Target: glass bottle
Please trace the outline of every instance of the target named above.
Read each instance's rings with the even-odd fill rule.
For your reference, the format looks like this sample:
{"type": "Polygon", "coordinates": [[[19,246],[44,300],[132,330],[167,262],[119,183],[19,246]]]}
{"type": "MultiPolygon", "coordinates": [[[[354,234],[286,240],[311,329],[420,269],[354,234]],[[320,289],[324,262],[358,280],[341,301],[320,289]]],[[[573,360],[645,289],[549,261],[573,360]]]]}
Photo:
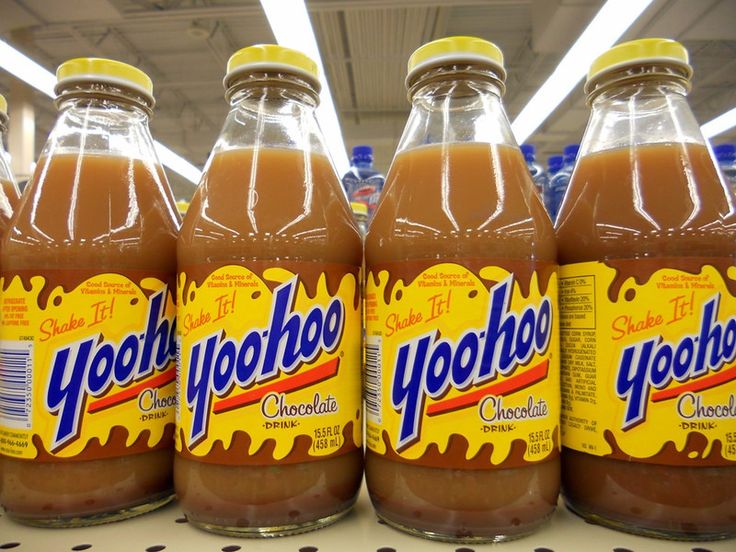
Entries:
{"type": "Polygon", "coordinates": [[[8,130],[8,123],[7,102],[4,96],[0,95],[0,236],[5,232],[8,226],[10,218],[20,199],[20,194],[12,173],[7,153],[5,149],[3,140],[8,130]]]}
{"type": "Polygon", "coordinates": [[[556,250],[553,228],[511,130],[501,102],[505,75],[502,53],[494,44],[475,37],[450,37],[422,45],[410,58],[407,86],[413,106],[366,239],[366,479],[377,515],[393,526],[424,537],[461,542],[500,541],[530,533],[554,512],[559,488],[559,406],[556,250]]]}
{"type": "Polygon", "coordinates": [[[736,431],[732,365],[736,352],[736,286],[733,275],[736,252],[736,218],[733,195],[720,178],[687,100],[692,72],[684,46],[667,39],[644,39],[620,44],[600,56],[591,66],[586,86],[591,112],[578,161],[558,218],[557,229],[560,265],[563,420],[563,492],[569,507],[588,519],[624,531],[676,539],[709,539],[736,535],[736,451],[732,442],[736,431]]]}
{"type": "Polygon", "coordinates": [[[348,512],[357,496],[362,475],[361,343],[360,272],[362,257],[361,239],[336,173],[328,157],[314,114],[320,88],[315,62],[300,52],[273,45],[259,45],[241,49],[230,58],[225,83],[230,110],[187,213],[178,243],[180,311],[180,413],[174,487],[190,522],[207,530],[234,535],[271,536],[300,532],[329,524],[348,512]]]}
{"type": "Polygon", "coordinates": [[[95,524],[130,517],[156,508],[171,499],[175,388],[174,305],[175,243],[179,222],[169,184],[156,155],[147,122],[154,104],[151,79],[137,68],[112,60],[79,57],[62,64],[57,71],[56,102],[59,114],[1,247],[3,321],[0,327],[0,365],[6,378],[21,383],[23,394],[14,396],[15,407],[0,414],[0,432],[14,436],[0,448],[1,502],[10,517],[29,524],[45,526],[71,526],[95,524]]]}

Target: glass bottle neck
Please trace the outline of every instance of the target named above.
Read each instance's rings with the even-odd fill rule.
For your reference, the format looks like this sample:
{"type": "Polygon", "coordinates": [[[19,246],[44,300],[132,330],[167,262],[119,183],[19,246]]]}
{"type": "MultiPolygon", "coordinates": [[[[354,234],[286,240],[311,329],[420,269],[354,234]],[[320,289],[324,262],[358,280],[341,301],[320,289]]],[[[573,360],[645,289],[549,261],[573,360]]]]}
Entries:
{"type": "Polygon", "coordinates": [[[235,80],[226,92],[226,96],[232,106],[244,101],[293,102],[307,108],[316,108],[319,102],[318,90],[307,81],[296,75],[274,72],[263,72],[261,73],[247,73],[235,80]]]}
{"type": "Polygon", "coordinates": [[[257,103],[268,109],[278,109],[280,104],[291,103],[296,104],[301,108],[312,111],[317,108],[317,102],[312,94],[307,91],[280,85],[267,84],[246,86],[236,91],[230,99],[231,106],[241,105],[251,103],[257,103]]]}
{"type": "Polygon", "coordinates": [[[663,78],[659,75],[655,78],[649,77],[623,80],[608,86],[602,86],[590,95],[591,109],[591,116],[582,141],[579,156],[599,151],[656,143],[686,143],[705,144],[704,140],[698,124],[687,101],[687,87],[681,78],[663,78]]]}
{"type": "MultiPolygon", "coordinates": [[[[450,65],[444,65],[432,68],[420,73],[407,82],[409,98],[413,102],[416,97],[426,93],[429,86],[430,93],[435,93],[436,88],[431,85],[441,84],[460,85],[464,83],[473,83],[470,90],[484,89],[500,98],[505,91],[503,80],[491,67],[484,65],[459,63],[450,65]]],[[[452,89],[457,93],[463,93],[463,86],[457,86],[452,89]]]]}
{"type": "Polygon", "coordinates": [[[634,80],[618,81],[607,86],[605,85],[592,92],[589,97],[590,104],[594,107],[601,102],[612,101],[628,101],[648,97],[671,95],[679,95],[683,97],[687,96],[688,90],[686,86],[678,79],[656,78],[643,78],[640,80],[634,80]]]}
{"type": "Polygon", "coordinates": [[[447,75],[442,78],[434,78],[410,91],[410,98],[413,106],[424,106],[430,102],[435,105],[439,102],[445,102],[449,101],[460,102],[456,109],[462,109],[462,100],[471,101],[479,96],[500,101],[502,92],[498,85],[491,79],[475,78],[464,76],[457,76],[447,75]]]}
{"type": "Polygon", "coordinates": [[[90,107],[115,109],[125,111],[129,111],[136,116],[144,116],[147,120],[152,113],[154,103],[153,98],[131,89],[115,86],[107,83],[93,82],[83,82],[65,86],[58,90],[58,95],[55,102],[60,111],[71,108],[86,108],[90,107]]]}
{"type": "Polygon", "coordinates": [[[501,99],[503,90],[501,81],[491,71],[479,72],[475,69],[471,70],[466,66],[449,68],[442,68],[420,75],[415,84],[409,86],[412,103],[412,109],[398,148],[398,152],[424,145],[457,142],[474,142],[496,144],[516,145],[501,99]]]}
{"type": "Polygon", "coordinates": [[[318,104],[317,90],[306,81],[294,75],[287,75],[276,73],[244,74],[233,82],[226,92],[231,108],[212,154],[231,149],[270,148],[300,150],[318,154],[327,155],[322,136],[315,117],[315,110],[318,104]]]}
{"type": "Polygon", "coordinates": [[[49,156],[55,153],[88,154],[149,160],[156,159],[153,142],[148,125],[150,110],[153,104],[146,103],[146,99],[139,94],[106,85],[83,83],[85,84],[62,89],[56,101],[59,111],[59,115],[40,156],[49,156]]]}

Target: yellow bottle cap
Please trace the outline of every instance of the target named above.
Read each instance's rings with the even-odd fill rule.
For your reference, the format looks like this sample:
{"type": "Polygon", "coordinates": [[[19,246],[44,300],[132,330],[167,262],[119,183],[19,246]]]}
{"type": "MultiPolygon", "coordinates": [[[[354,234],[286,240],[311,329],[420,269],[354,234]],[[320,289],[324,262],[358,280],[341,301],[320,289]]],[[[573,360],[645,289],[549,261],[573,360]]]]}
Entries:
{"type": "Polygon", "coordinates": [[[480,38],[467,36],[453,36],[432,41],[418,48],[409,58],[408,67],[407,84],[419,72],[429,67],[455,63],[479,63],[491,65],[499,74],[501,80],[505,80],[506,74],[504,67],[503,55],[500,49],[493,43],[480,38]]]}
{"type": "Polygon", "coordinates": [[[176,203],[177,209],[181,215],[186,213],[190,205],[189,201],[183,200],[178,200],[176,203]]]}
{"type": "Polygon", "coordinates": [[[224,81],[224,85],[227,90],[236,76],[246,72],[273,71],[280,71],[295,74],[309,81],[319,93],[320,88],[318,67],[316,62],[300,51],[272,44],[259,44],[240,49],[231,56],[227,65],[227,71],[224,81]]]}
{"type": "Polygon", "coordinates": [[[0,95],[0,113],[6,115],[8,110],[7,101],[5,97],[1,94],[0,95]]]}
{"type": "Polygon", "coordinates": [[[693,71],[689,63],[689,54],[683,45],[671,39],[655,38],[645,38],[619,44],[609,49],[594,60],[590,67],[587,80],[589,82],[603,74],[626,67],[661,62],[677,65],[684,69],[688,80],[692,75],[693,71]]]}
{"type": "Polygon", "coordinates": [[[368,208],[366,204],[359,202],[352,202],[350,203],[353,213],[360,215],[368,215],[368,208]]]}
{"type": "Polygon", "coordinates": [[[143,94],[153,101],[153,85],[149,76],[138,68],[122,62],[101,58],[75,58],[62,63],[58,68],[56,73],[57,79],[56,91],[58,92],[62,86],[72,82],[103,82],[132,89],[143,94]]]}

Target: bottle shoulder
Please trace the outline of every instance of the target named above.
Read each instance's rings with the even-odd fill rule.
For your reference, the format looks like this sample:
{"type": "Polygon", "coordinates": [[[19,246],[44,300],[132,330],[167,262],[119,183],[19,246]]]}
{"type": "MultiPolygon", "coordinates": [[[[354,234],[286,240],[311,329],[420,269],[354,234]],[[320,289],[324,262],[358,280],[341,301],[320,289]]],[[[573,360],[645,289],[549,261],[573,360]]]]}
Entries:
{"type": "Polygon", "coordinates": [[[4,268],[22,263],[33,265],[43,259],[64,266],[78,264],[143,264],[155,267],[160,263],[168,267],[174,254],[179,218],[162,169],[151,162],[107,155],[65,155],[41,159],[12,219],[10,227],[3,241],[4,268]]]}
{"type": "Polygon", "coordinates": [[[471,144],[462,146],[423,148],[408,152],[395,159],[366,238],[366,260],[368,264],[400,260],[426,258],[506,258],[554,261],[556,257],[555,240],[551,222],[545,211],[520,152],[503,148],[492,148],[487,144],[471,144]]]}
{"type": "Polygon", "coordinates": [[[561,262],[647,256],[730,256],[736,254],[736,213],[733,196],[720,179],[707,149],[701,145],[670,143],[604,151],[585,156],[578,163],[557,220],[557,231],[561,262]]]}
{"type": "Polygon", "coordinates": [[[254,162],[254,152],[243,150],[216,157],[211,162],[191,202],[183,223],[178,243],[178,256],[182,263],[198,263],[223,260],[235,261],[249,259],[282,259],[339,262],[360,265],[362,251],[361,238],[338,180],[327,158],[305,156],[303,151],[259,151],[258,160],[254,162]]]}

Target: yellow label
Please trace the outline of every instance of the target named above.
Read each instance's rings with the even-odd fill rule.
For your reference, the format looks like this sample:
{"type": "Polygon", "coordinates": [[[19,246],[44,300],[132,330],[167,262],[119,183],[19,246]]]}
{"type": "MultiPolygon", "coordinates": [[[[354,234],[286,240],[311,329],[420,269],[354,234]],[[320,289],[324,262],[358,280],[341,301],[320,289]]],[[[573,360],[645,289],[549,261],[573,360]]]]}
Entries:
{"type": "Polygon", "coordinates": [[[72,285],[56,285],[57,281],[74,282],[75,273],[67,271],[60,277],[7,275],[1,299],[2,321],[0,328],[0,453],[16,458],[50,461],[74,457],[85,460],[144,452],[171,442],[164,432],[173,430],[175,397],[175,304],[165,282],[158,278],[145,276],[136,282],[121,274],[100,274],[88,278],[80,277],[72,285]]]}
{"type": "Polygon", "coordinates": [[[372,451],[398,460],[439,467],[478,468],[509,467],[542,460],[558,454],[559,386],[558,360],[557,283],[554,266],[546,265],[542,283],[539,272],[525,264],[522,277],[507,269],[468,262],[463,264],[395,263],[370,270],[367,280],[366,305],[367,336],[365,397],[367,426],[366,443],[372,451]]]}
{"type": "Polygon", "coordinates": [[[629,261],[615,263],[585,262],[560,267],[561,345],[562,350],[563,444],[573,449],[594,455],[673,465],[725,465],[736,460],[736,364],[736,298],[733,293],[736,268],[728,267],[726,280],[720,270],[705,262],[691,261],[692,267],[660,268],[662,260],[629,261]]]}
{"type": "Polygon", "coordinates": [[[289,269],[254,263],[248,267],[230,265],[208,272],[206,268],[187,269],[179,276],[180,312],[180,389],[176,449],[197,460],[229,464],[255,463],[259,464],[304,462],[352,451],[360,446],[362,425],[360,388],[361,322],[357,267],[312,266],[308,262],[289,269]]]}

